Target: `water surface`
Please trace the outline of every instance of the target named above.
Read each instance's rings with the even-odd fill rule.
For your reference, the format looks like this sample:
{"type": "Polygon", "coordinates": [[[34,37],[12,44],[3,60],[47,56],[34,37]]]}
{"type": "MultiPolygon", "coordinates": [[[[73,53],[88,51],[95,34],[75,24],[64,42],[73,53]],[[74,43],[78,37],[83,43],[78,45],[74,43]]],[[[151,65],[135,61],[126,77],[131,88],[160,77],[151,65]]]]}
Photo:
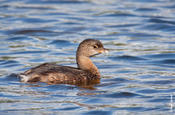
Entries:
{"type": "Polygon", "coordinates": [[[0,3],[0,89],[0,114],[16,114],[59,114],[86,115],[90,114],[99,115],[114,115],[119,114],[123,115],[140,114],[174,114],[175,110],[175,19],[175,2],[171,0],[84,0],[2,0],[0,3]],[[103,42],[105,47],[112,50],[108,55],[100,55],[93,58],[93,60],[100,70],[102,76],[101,83],[93,86],[83,87],[59,84],[57,85],[48,85],[43,83],[29,84],[22,83],[11,73],[20,73],[30,68],[45,62],[55,62],[58,64],[76,67],[75,56],[76,48],[81,41],[88,38],[97,39],[103,42]]]}

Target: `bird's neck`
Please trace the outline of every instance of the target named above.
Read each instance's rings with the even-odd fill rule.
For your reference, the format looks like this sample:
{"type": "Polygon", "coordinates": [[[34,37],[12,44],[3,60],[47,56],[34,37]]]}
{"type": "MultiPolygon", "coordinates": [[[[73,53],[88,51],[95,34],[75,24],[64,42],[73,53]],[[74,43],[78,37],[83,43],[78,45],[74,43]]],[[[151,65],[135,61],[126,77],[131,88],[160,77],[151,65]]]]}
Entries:
{"type": "Polygon", "coordinates": [[[97,67],[95,66],[89,57],[83,56],[77,56],[76,60],[77,62],[78,68],[80,68],[82,70],[88,71],[95,75],[100,76],[100,74],[97,67]]]}

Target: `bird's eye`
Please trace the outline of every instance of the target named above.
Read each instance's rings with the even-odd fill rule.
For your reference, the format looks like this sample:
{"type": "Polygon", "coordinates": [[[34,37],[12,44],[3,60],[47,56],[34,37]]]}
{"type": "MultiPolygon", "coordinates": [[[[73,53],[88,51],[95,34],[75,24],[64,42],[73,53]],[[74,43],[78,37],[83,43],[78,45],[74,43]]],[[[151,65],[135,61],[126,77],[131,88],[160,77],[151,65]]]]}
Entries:
{"type": "Polygon", "coordinates": [[[99,47],[96,45],[93,46],[95,49],[99,47]]]}

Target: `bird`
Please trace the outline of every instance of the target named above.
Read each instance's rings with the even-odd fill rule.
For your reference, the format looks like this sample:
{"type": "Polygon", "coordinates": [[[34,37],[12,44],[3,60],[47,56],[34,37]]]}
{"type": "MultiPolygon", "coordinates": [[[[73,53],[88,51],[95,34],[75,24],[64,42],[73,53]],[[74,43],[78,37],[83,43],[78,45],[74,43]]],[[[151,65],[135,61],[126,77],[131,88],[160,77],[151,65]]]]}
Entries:
{"type": "Polygon", "coordinates": [[[92,61],[90,58],[94,56],[106,52],[104,53],[108,52],[108,49],[104,48],[103,43],[102,45],[101,41],[94,39],[84,39],[79,45],[76,52],[76,57],[77,67],[73,67],[67,66],[58,65],[55,63],[49,62],[51,63],[44,63],[38,66],[32,68],[22,73],[19,73],[18,76],[19,77],[21,82],[28,83],[39,82],[43,82],[49,84],[70,84],[75,85],[93,83],[99,83],[100,79],[100,73],[97,67],[92,61]]]}

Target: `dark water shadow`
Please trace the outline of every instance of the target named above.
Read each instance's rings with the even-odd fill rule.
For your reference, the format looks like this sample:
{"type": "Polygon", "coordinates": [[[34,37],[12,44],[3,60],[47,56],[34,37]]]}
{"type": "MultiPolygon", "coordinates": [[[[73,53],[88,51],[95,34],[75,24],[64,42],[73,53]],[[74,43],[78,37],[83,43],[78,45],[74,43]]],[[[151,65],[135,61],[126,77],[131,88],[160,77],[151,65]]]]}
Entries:
{"type": "Polygon", "coordinates": [[[118,60],[131,61],[139,61],[148,60],[146,59],[141,57],[135,56],[123,55],[123,56],[109,57],[108,58],[113,60],[117,60],[118,62],[118,60]]]}

